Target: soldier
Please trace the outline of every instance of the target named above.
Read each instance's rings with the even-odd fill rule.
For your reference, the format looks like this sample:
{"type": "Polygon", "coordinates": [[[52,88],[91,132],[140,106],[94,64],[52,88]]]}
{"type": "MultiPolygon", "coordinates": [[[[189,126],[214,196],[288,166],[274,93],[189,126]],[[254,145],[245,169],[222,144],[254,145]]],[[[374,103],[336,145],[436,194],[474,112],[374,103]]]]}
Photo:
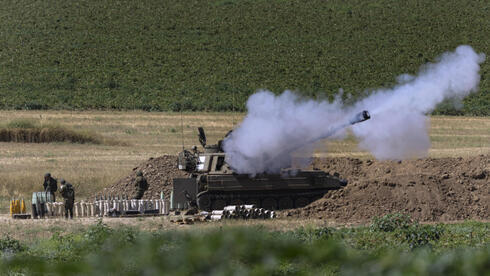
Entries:
{"type": "Polygon", "coordinates": [[[63,179],[61,179],[61,186],[60,191],[61,195],[64,199],[65,211],[65,218],[68,218],[68,214],[70,217],[70,219],[73,219],[73,210],[75,198],[75,192],[73,187],[72,184],[68,183],[63,179]]]}
{"type": "Polygon", "coordinates": [[[137,193],[134,199],[140,199],[143,197],[144,193],[148,188],[149,185],[148,184],[146,180],[141,171],[138,171],[136,175],[137,175],[135,182],[135,186],[138,188],[137,193]]]}
{"type": "Polygon", "coordinates": [[[55,193],[57,190],[57,180],[51,177],[51,175],[49,172],[44,175],[44,181],[43,185],[44,189],[45,192],[49,192],[51,195],[54,203],[56,201],[55,198],[55,193]]]}

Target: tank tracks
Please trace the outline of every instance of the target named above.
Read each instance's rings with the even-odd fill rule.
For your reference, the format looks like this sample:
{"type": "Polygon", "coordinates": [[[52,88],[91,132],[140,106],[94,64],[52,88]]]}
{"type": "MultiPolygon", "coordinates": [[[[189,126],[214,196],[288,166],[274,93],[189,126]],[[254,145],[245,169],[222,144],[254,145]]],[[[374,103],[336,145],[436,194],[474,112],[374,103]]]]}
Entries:
{"type": "Polygon", "coordinates": [[[320,189],[316,190],[293,190],[295,192],[282,190],[260,191],[255,192],[253,191],[240,192],[206,191],[202,192],[197,195],[197,202],[199,209],[208,211],[215,210],[220,210],[229,205],[237,205],[252,204],[258,207],[270,210],[277,210],[297,208],[303,207],[320,198],[331,189],[320,189]]]}

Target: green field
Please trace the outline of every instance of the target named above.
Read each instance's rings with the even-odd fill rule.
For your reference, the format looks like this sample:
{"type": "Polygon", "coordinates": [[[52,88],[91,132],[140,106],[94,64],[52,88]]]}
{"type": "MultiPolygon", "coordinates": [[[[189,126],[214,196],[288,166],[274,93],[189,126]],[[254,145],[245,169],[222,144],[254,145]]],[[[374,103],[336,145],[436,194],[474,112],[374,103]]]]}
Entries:
{"type": "MultiPolygon", "coordinates": [[[[330,98],[341,88],[358,98],[367,89],[391,86],[399,74],[416,73],[421,65],[431,61],[444,52],[453,50],[460,44],[469,44],[478,52],[489,53],[490,37],[489,8],[488,1],[392,1],[339,1],[260,0],[172,1],[107,1],[84,0],[73,2],[53,0],[49,1],[3,1],[0,13],[0,109],[139,109],[151,111],[204,110],[212,111],[243,110],[248,95],[261,88],[268,89],[278,93],[286,89],[297,90],[309,97],[330,98]]],[[[448,105],[441,106],[435,114],[490,115],[490,84],[488,80],[489,64],[488,60],[482,64],[480,91],[466,99],[462,110],[456,110],[448,105]]]]}

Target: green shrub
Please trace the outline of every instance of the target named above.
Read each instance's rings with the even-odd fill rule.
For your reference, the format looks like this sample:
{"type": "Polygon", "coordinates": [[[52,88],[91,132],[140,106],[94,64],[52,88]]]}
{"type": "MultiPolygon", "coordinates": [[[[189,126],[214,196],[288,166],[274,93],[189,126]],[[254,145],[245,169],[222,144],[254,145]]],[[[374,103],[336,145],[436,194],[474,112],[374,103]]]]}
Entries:
{"type": "Polygon", "coordinates": [[[5,238],[0,238],[0,252],[9,254],[21,252],[25,250],[25,246],[19,241],[11,238],[8,234],[5,238]]]}
{"type": "Polygon", "coordinates": [[[103,223],[103,222],[100,218],[95,225],[89,227],[83,236],[85,242],[91,245],[98,246],[102,245],[108,237],[109,238],[114,232],[114,230],[103,223]]]}
{"type": "Polygon", "coordinates": [[[394,213],[396,214],[388,214],[381,217],[375,217],[370,226],[371,231],[379,231],[390,232],[394,231],[398,229],[407,229],[413,225],[413,221],[408,214],[394,213]]]}
{"type": "Polygon", "coordinates": [[[439,240],[439,239],[444,231],[443,227],[439,225],[421,225],[417,222],[413,221],[408,214],[394,213],[396,214],[388,214],[381,217],[375,217],[370,226],[370,230],[373,231],[394,232],[395,236],[408,245],[412,249],[431,245],[431,242],[439,240]]]}
{"type": "Polygon", "coordinates": [[[323,227],[316,228],[310,227],[301,227],[293,231],[287,232],[286,234],[282,234],[282,235],[291,236],[292,238],[300,240],[304,242],[312,242],[321,239],[328,239],[332,237],[335,232],[335,228],[323,227]]]}
{"type": "Polygon", "coordinates": [[[408,244],[411,249],[417,248],[425,246],[430,246],[431,242],[439,240],[444,231],[442,227],[438,225],[423,225],[415,224],[403,230],[401,234],[403,235],[404,241],[408,244]]]}

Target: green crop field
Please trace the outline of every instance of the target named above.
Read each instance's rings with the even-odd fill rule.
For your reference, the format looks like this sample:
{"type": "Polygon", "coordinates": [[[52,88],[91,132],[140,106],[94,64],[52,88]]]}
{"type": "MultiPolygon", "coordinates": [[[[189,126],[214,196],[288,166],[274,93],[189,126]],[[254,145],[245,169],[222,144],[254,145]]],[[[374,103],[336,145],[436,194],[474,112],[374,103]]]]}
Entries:
{"type": "MultiPolygon", "coordinates": [[[[393,85],[398,74],[416,73],[421,65],[431,61],[444,52],[453,50],[460,44],[469,44],[478,52],[489,53],[490,30],[488,1],[425,1],[409,0],[405,1],[273,0],[157,1],[153,0],[131,1],[86,0],[71,2],[58,0],[44,1],[3,1],[0,10],[0,109],[131,109],[174,111],[182,109],[216,111],[237,109],[243,111],[247,96],[259,89],[268,89],[278,93],[286,89],[297,90],[309,97],[330,98],[342,88],[356,98],[362,97],[365,90],[393,85]]],[[[489,61],[482,65],[480,91],[467,98],[463,109],[456,110],[447,104],[441,106],[435,114],[490,115],[490,84],[488,80],[489,61]]]]}

